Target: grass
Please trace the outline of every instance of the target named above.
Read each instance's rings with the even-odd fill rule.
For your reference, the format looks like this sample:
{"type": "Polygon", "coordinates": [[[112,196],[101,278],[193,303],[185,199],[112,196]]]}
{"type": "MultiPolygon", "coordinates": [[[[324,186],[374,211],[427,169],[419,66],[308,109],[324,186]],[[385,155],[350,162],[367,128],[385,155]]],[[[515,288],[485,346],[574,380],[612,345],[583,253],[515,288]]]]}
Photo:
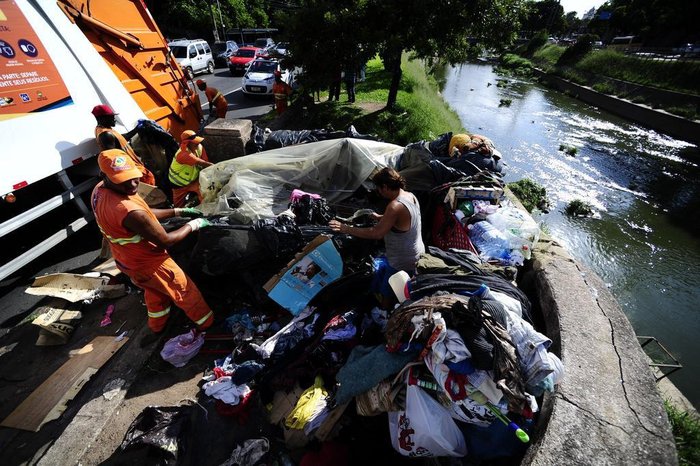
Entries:
{"type": "Polygon", "coordinates": [[[429,68],[421,60],[410,60],[406,54],[402,61],[402,76],[397,97],[396,109],[390,111],[385,108],[391,80],[391,73],[384,70],[381,60],[377,57],[367,63],[365,81],[356,84],[356,102],[352,104],[346,102],[345,87],[341,91],[340,102],[327,102],[327,92],[321,92],[321,102],[314,105],[306,121],[295,121],[295,126],[302,128],[325,128],[329,126],[338,129],[344,129],[353,124],[360,133],[374,133],[386,142],[403,145],[422,140],[432,140],[441,134],[447,132],[465,132],[457,114],[447,106],[439,94],[439,83],[429,72],[429,68]]]}
{"type": "Polygon", "coordinates": [[[670,421],[678,454],[679,466],[694,466],[700,464],[700,419],[686,412],[680,410],[665,400],[664,405],[670,421]]]}
{"type": "Polygon", "coordinates": [[[533,55],[532,62],[545,71],[552,71],[560,57],[565,52],[565,47],[553,44],[548,44],[537,50],[533,55]]]}
{"type": "Polygon", "coordinates": [[[544,212],[548,211],[549,202],[547,198],[546,189],[536,182],[528,178],[524,178],[516,182],[509,183],[507,186],[511,191],[520,201],[527,210],[531,212],[536,208],[544,212]]]}
{"type": "Polygon", "coordinates": [[[495,71],[499,74],[504,75],[529,76],[531,74],[532,64],[529,60],[514,54],[506,54],[502,57],[499,65],[495,71]]]}

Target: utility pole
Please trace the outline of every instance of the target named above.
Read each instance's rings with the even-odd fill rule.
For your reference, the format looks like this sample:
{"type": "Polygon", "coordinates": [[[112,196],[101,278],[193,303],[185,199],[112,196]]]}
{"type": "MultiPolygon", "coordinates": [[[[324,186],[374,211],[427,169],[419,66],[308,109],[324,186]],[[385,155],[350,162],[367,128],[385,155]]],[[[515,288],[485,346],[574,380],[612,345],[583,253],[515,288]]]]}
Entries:
{"type": "Polygon", "coordinates": [[[208,2],[211,17],[214,29],[213,28],[213,33],[215,42],[217,42],[220,40],[219,37],[217,26],[215,18],[213,11],[212,4],[208,2]]]}
{"type": "Polygon", "coordinates": [[[222,28],[222,33],[223,37],[222,40],[225,41],[227,40],[226,27],[223,18],[219,0],[215,0],[217,1],[217,6],[219,13],[221,26],[222,28]]]}

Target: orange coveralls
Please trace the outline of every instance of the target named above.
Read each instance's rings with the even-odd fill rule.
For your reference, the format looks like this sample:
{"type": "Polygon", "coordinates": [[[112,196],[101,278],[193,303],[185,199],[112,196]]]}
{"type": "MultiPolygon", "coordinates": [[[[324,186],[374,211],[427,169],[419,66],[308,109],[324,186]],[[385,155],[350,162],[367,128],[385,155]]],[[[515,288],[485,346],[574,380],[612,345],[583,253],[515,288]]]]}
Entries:
{"type": "Polygon", "coordinates": [[[98,226],[110,245],[117,267],[124,273],[130,277],[134,284],[143,289],[148,315],[148,326],[155,333],[163,330],[168,319],[172,303],[176,304],[201,329],[208,328],[213,322],[213,313],[195,284],[175,262],[166,251],[124,227],[122,223],[129,212],[139,210],[146,212],[154,221],[159,222],[146,203],[137,195],[125,195],[104,187],[104,182],[99,182],[92,192],[91,203],[98,226]]]}
{"type": "Polygon", "coordinates": [[[293,91],[290,85],[282,81],[278,82],[276,81],[273,85],[272,90],[274,97],[275,101],[275,105],[277,114],[283,113],[287,108],[287,102],[288,96],[292,94],[293,91]]]}
{"type": "Polygon", "coordinates": [[[197,194],[200,204],[203,198],[200,189],[198,174],[201,169],[195,165],[202,161],[209,161],[204,147],[200,144],[196,153],[192,153],[187,146],[187,144],[181,144],[180,149],[177,153],[174,159],[177,163],[184,165],[192,166],[197,174],[197,178],[193,181],[186,185],[180,186],[176,177],[173,177],[174,164],[171,164],[169,178],[172,186],[173,204],[177,207],[181,207],[184,205],[185,197],[189,192],[193,192],[197,194]]]}
{"type": "Polygon", "coordinates": [[[141,182],[156,186],[156,181],[152,172],[145,167],[141,160],[131,147],[123,136],[119,132],[112,128],[96,126],[95,131],[95,137],[101,151],[104,150],[99,141],[98,137],[102,132],[111,132],[119,142],[121,148],[133,161],[137,168],[141,171],[143,175],[140,179],[141,182]]]}
{"type": "Polygon", "coordinates": [[[211,87],[206,87],[205,92],[211,111],[212,106],[216,109],[215,113],[218,118],[225,118],[226,113],[228,108],[228,103],[225,97],[221,93],[218,89],[211,87]]]}

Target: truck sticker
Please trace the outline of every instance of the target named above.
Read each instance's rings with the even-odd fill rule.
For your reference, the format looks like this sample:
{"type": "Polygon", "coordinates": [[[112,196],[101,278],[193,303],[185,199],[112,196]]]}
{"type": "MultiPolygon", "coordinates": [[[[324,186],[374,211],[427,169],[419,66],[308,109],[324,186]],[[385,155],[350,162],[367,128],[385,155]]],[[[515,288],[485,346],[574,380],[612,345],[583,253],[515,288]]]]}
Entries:
{"type": "Polygon", "coordinates": [[[73,100],[54,64],[43,45],[26,18],[15,2],[2,0],[0,4],[0,121],[23,116],[33,112],[40,112],[67,105],[73,104],[73,100]]]}

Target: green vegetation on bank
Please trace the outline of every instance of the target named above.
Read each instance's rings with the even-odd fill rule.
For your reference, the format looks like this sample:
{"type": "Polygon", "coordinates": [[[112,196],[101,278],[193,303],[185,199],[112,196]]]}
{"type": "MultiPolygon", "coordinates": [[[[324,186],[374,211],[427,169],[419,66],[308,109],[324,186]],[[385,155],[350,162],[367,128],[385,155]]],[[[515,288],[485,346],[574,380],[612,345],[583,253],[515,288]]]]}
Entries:
{"type": "Polygon", "coordinates": [[[531,67],[536,67],[546,72],[555,74],[578,84],[588,86],[599,92],[630,100],[635,103],[647,105],[653,108],[659,108],[689,119],[700,119],[696,102],[689,101],[685,104],[670,103],[659,97],[647,92],[637,85],[694,95],[700,95],[700,61],[686,60],[663,60],[627,55],[618,51],[606,49],[592,50],[581,47],[580,54],[575,53],[574,46],[568,48],[553,44],[546,44],[529,54],[530,47],[526,46],[520,47],[517,52],[531,59],[505,54],[501,60],[501,67],[513,70],[513,74],[523,74],[531,67]]]}
{"type": "MultiPolygon", "coordinates": [[[[401,145],[422,140],[432,140],[444,132],[464,132],[458,116],[444,101],[438,93],[438,83],[429,72],[428,66],[421,60],[411,60],[404,54],[402,64],[403,72],[397,97],[397,104],[394,110],[387,110],[385,106],[389,89],[388,83],[391,79],[391,73],[384,70],[382,61],[377,57],[367,63],[365,80],[356,84],[356,102],[352,104],[347,102],[347,94],[343,83],[340,101],[328,102],[328,91],[320,92],[320,102],[315,103],[309,110],[307,117],[295,115],[287,129],[318,128],[332,127],[336,129],[344,129],[353,124],[359,133],[374,133],[385,141],[401,145]]],[[[273,111],[258,123],[264,125],[274,117],[273,111]]]]}
{"type": "Polygon", "coordinates": [[[670,421],[678,453],[679,466],[692,466],[700,464],[700,419],[696,416],[680,410],[668,401],[664,401],[664,405],[670,421]]]}
{"type": "Polygon", "coordinates": [[[546,189],[536,182],[528,178],[524,178],[516,182],[509,183],[507,186],[511,191],[520,201],[527,210],[531,212],[536,208],[543,212],[548,212],[549,206],[549,202],[547,196],[546,189]]]}

